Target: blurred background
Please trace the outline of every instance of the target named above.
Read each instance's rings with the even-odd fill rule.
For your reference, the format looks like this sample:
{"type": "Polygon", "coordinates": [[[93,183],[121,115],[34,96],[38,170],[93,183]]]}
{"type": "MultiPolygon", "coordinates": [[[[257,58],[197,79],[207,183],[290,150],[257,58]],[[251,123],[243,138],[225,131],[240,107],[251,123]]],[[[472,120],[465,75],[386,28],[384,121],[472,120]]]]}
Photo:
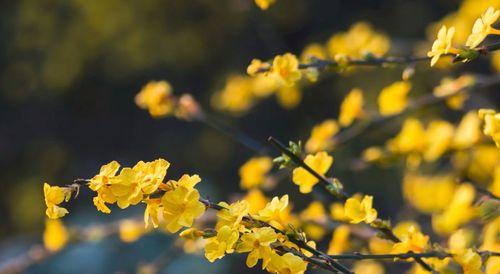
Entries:
{"type": "MultiPolygon", "coordinates": [[[[410,0],[358,0],[354,1],[280,0],[267,11],[259,10],[252,0],[146,0],[142,1],[120,0],[93,1],[77,0],[21,0],[0,2],[0,264],[26,251],[31,244],[40,243],[45,220],[42,184],[46,182],[57,185],[69,184],[74,178],[89,178],[105,163],[115,159],[125,166],[162,157],[172,162],[167,177],[177,178],[184,173],[198,173],[203,179],[200,190],[215,200],[227,199],[240,191],[238,168],[255,153],[220,132],[195,122],[190,123],[171,118],[155,120],[134,104],[134,95],[150,80],[168,80],[177,92],[191,92],[206,110],[228,125],[236,127],[263,143],[270,134],[283,141],[307,139],[312,126],[325,119],[337,117],[341,99],[354,85],[364,89],[370,106],[379,89],[401,78],[401,67],[382,70],[365,70],[345,76],[333,75],[304,90],[301,104],[290,110],[282,109],[273,97],[260,101],[250,112],[237,116],[213,110],[210,103],[212,94],[223,88],[227,75],[244,72],[251,58],[268,59],[285,52],[299,53],[310,42],[324,42],[335,32],[344,31],[357,21],[366,21],[392,38],[391,54],[411,54],[414,41],[425,41],[428,26],[459,7],[459,0],[414,1],[410,0]]],[[[29,268],[25,273],[136,273],[140,263],[152,261],[161,254],[167,254],[169,261],[160,273],[261,273],[258,267],[249,270],[244,264],[244,256],[229,256],[210,265],[202,256],[184,254],[172,245],[173,238],[163,233],[152,233],[133,243],[123,243],[114,235],[100,242],[75,244],[49,259],[29,268]]],[[[333,171],[350,189],[385,196],[375,202],[382,215],[396,220],[398,205],[402,204],[400,181],[403,172],[398,168],[351,171],[349,159],[357,157],[364,148],[381,142],[399,129],[395,122],[351,142],[333,153],[335,160],[333,171]]],[[[95,212],[89,189],[83,189],[79,198],[68,205],[70,213],[64,220],[67,225],[84,226],[142,214],[142,207],[114,211],[110,216],[95,212]]],[[[413,95],[429,92],[443,74],[424,70],[415,76],[413,95]]],[[[301,196],[288,179],[268,195],[290,194],[296,210],[304,208],[310,200],[310,196],[301,196]]],[[[455,73],[471,70],[488,73],[491,69],[487,60],[461,66],[455,73]]],[[[438,107],[422,110],[423,117],[443,109],[438,107]]],[[[475,99],[499,103],[500,96],[491,97],[475,99]]],[[[461,115],[450,111],[447,115],[456,120],[461,115]]]]}

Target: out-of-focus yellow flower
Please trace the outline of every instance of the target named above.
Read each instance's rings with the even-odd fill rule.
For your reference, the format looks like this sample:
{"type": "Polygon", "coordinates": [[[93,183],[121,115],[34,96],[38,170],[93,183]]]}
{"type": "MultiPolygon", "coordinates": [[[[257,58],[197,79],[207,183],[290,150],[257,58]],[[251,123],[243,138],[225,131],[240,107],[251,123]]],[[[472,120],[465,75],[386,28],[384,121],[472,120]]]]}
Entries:
{"type": "Polygon", "coordinates": [[[311,132],[311,135],[307,141],[305,145],[305,150],[311,153],[327,149],[329,149],[332,144],[332,137],[339,131],[339,127],[336,121],[332,119],[328,119],[319,124],[314,126],[311,132]]]}
{"type": "Polygon", "coordinates": [[[46,215],[51,219],[57,219],[62,217],[68,214],[68,210],[62,207],[58,206],[60,204],[64,201],[68,201],[70,198],[72,193],[71,189],[66,187],[50,186],[48,183],[44,183],[44,193],[45,203],[47,207],[46,211],[46,215]]]}
{"type": "Polygon", "coordinates": [[[363,108],[363,94],[362,90],[358,88],[354,88],[345,98],[340,106],[339,123],[344,127],[351,125],[354,120],[363,116],[364,113],[363,108]]]}
{"type": "Polygon", "coordinates": [[[333,220],[340,221],[348,221],[349,219],[345,214],[344,204],[337,202],[330,204],[330,215],[333,220]]]}
{"type": "Polygon", "coordinates": [[[172,88],[170,84],[166,81],[151,81],[143,87],[139,93],[135,96],[135,102],[139,107],[143,109],[147,109],[152,117],[157,118],[167,116],[173,114],[175,104],[173,99],[172,88]]]}
{"type": "MultiPolygon", "coordinates": [[[[313,155],[309,153],[304,160],[305,164],[322,176],[328,171],[331,166],[333,162],[333,157],[329,156],[326,152],[319,152],[313,155]]],[[[312,175],[307,170],[302,167],[298,167],[293,170],[293,182],[298,185],[301,193],[311,193],[312,189],[319,181],[319,179],[312,175]]]]}
{"type": "Polygon", "coordinates": [[[459,149],[465,149],[471,147],[479,141],[481,134],[480,127],[481,121],[473,110],[464,115],[456,129],[455,134],[453,140],[453,147],[459,149]]]}
{"type": "Polygon", "coordinates": [[[203,214],[205,210],[205,206],[199,200],[199,192],[195,189],[189,189],[183,186],[179,186],[173,190],[167,192],[162,196],[161,200],[163,207],[163,218],[167,226],[166,227],[169,232],[174,233],[183,227],[191,227],[195,218],[196,218],[203,214]]]}
{"type": "Polygon", "coordinates": [[[467,93],[463,92],[464,89],[473,85],[475,81],[474,77],[470,75],[463,75],[455,79],[450,78],[446,78],[442,79],[440,85],[434,88],[433,92],[434,96],[439,97],[447,97],[446,102],[449,107],[453,109],[461,109],[465,101],[468,97],[467,93]]]}
{"type": "Polygon", "coordinates": [[[218,221],[216,225],[216,230],[224,226],[228,226],[235,229],[239,229],[241,221],[242,221],[243,217],[247,215],[249,211],[249,205],[247,201],[243,200],[242,201],[238,201],[230,205],[224,202],[218,204],[225,208],[217,212],[218,221]]]}
{"type": "Polygon", "coordinates": [[[454,128],[452,124],[448,122],[441,120],[436,120],[430,122],[426,131],[427,145],[425,150],[423,156],[426,161],[431,162],[435,161],[441,157],[450,147],[454,136],[454,128]]]}
{"type": "Polygon", "coordinates": [[[393,139],[388,142],[388,147],[390,151],[403,154],[418,153],[422,152],[426,148],[427,142],[426,133],[424,127],[420,121],[416,119],[412,118],[407,118],[404,122],[401,130],[399,134],[393,139]]]}
{"type": "Polygon", "coordinates": [[[277,1],[275,0],[255,0],[256,5],[263,10],[267,10],[268,9],[270,5],[274,4],[277,1]]]}
{"type": "Polygon", "coordinates": [[[329,255],[334,255],[342,253],[348,250],[350,246],[349,237],[350,233],[350,229],[348,225],[340,225],[333,232],[331,241],[330,241],[327,253],[329,255]]]}
{"type": "Polygon", "coordinates": [[[500,272],[500,257],[490,257],[487,261],[485,265],[485,274],[495,274],[500,272]]]}
{"type": "Polygon", "coordinates": [[[224,88],[218,92],[214,94],[212,98],[211,103],[214,107],[218,109],[235,113],[241,113],[248,110],[255,102],[255,97],[252,91],[252,82],[251,78],[245,76],[237,75],[232,75],[227,78],[224,88]]]}
{"type": "Polygon", "coordinates": [[[383,265],[378,262],[371,260],[362,260],[364,261],[359,261],[354,264],[353,268],[353,272],[356,274],[384,274],[385,272],[383,265]]]}
{"type": "Polygon", "coordinates": [[[217,230],[217,236],[210,238],[205,246],[205,256],[209,262],[213,262],[217,259],[223,258],[226,253],[230,254],[234,252],[235,245],[238,240],[239,236],[239,232],[236,230],[228,226],[224,226],[217,230]]]}
{"type": "Polygon", "coordinates": [[[250,159],[239,169],[240,181],[240,186],[245,189],[249,189],[257,187],[262,184],[265,180],[267,173],[271,170],[272,166],[272,158],[263,156],[265,157],[255,157],[250,159]]]}
{"type": "Polygon", "coordinates": [[[474,234],[472,230],[463,228],[465,229],[460,229],[454,232],[448,239],[448,249],[449,249],[451,253],[458,253],[466,249],[472,245],[473,243],[474,238],[474,234]]]}
{"type": "Polygon", "coordinates": [[[256,76],[258,73],[263,71],[269,69],[270,65],[269,64],[258,59],[253,59],[250,64],[247,68],[247,74],[251,76],[256,76]]]}
{"type": "Polygon", "coordinates": [[[481,15],[481,17],[476,20],[473,26],[472,31],[467,40],[466,46],[470,48],[476,48],[487,36],[491,34],[500,35],[500,30],[493,28],[492,26],[497,20],[500,15],[500,10],[495,10],[495,8],[491,6],[481,15]]]}
{"type": "Polygon", "coordinates": [[[411,89],[411,83],[404,81],[400,81],[392,84],[384,88],[380,93],[378,97],[378,101],[379,111],[381,115],[386,116],[393,115],[397,114],[401,112],[407,107],[408,101],[407,96],[411,89]]]}
{"type": "Polygon", "coordinates": [[[276,233],[273,228],[267,227],[261,228],[254,228],[251,233],[246,233],[241,236],[241,243],[237,247],[237,251],[242,253],[245,252],[249,252],[247,257],[246,264],[250,268],[256,265],[259,259],[263,259],[263,268],[266,267],[270,260],[271,249],[270,245],[278,239],[278,235],[276,233]]]}
{"type": "Polygon", "coordinates": [[[484,127],[483,132],[484,134],[489,136],[493,139],[496,144],[496,146],[500,148],[500,113],[496,113],[496,111],[491,109],[480,109],[478,113],[479,113],[479,117],[484,121],[484,127]]]}
{"type": "Polygon", "coordinates": [[[455,28],[451,26],[448,30],[447,27],[443,25],[440,29],[438,33],[437,38],[434,42],[431,49],[428,53],[428,57],[432,57],[431,62],[431,67],[434,66],[441,56],[449,53],[456,54],[460,51],[452,47],[452,40],[455,33],[455,28]]]}
{"type": "Polygon", "coordinates": [[[482,265],[481,256],[472,250],[472,249],[468,249],[454,256],[454,258],[461,266],[464,274],[479,274],[483,273],[481,269],[482,265]]]}
{"type": "Polygon", "coordinates": [[[248,191],[248,193],[242,198],[247,201],[249,205],[249,213],[251,214],[255,214],[260,210],[264,208],[268,202],[268,201],[267,197],[263,194],[261,190],[257,189],[252,189],[248,191]]]}
{"type": "Polygon", "coordinates": [[[357,223],[364,222],[368,224],[374,221],[377,217],[377,211],[372,207],[373,201],[373,196],[365,195],[361,201],[355,198],[350,198],[346,200],[344,208],[345,208],[345,215],[349,218],[351,223],[357,223]]]}
{"type": "Polygon", "coordinates": [[[146,231],[143,224],[139,222],[131,220],[124,220],[119,223],[119,236],[122,241],[125,242],[129,243],[137,241],[146,231]]]}
{"type": "Polygon", "coordinates": [[[410,226],[405,234],[400,237],[401,242],[395,243],[392,249],[391,253],[396,254],[411,252],[420,253],[424,251],[428,243],[429,237],[423,234],[417,230],[414,226],[410,226]]]}
{"type": "Polygon", "coordinates": [[[281,85],[290,86],[294,85],[300,79],[302,74],[299,69],[299,62],[296,56],[290,53],[286,53],[283,55],[279,55],[274,58],[270,72],[271,76],[281,85]]]}
{"type": "Polygon", "coordinates": [[[351,58],[362,58],[368,53],[378,57],[384,55],[390,48],[390,39],[385,35],[375,32],[371,26],[371,25],[365,22],[358,22],[350,27],[348,31],[334,34],[327,42],[327,48],[329,56],[333,59],[338,60],[344,56],[351,58]]]}
{"type": "Polygon", "coordinates": [[[274,253],[273,254],[267,268],[271,273],[286,274],[300,274],[304,273],[307,268],[307,263],[299,257],[291,253],[287,253],[281,256],[274,253]]]}
{"type": "Polygon", "coordinates": [[[281,228],[285,227],[287,222],[289,218],[289,211],[288,207],[289,199],[288,195],[284,195],[281,198],[275,197],[262,209],[258,211],[258,214],[254,217],[259,220],[267,222],[277,227],[277,228],[281,228]]]}
{"type": "MultiPolygon", "coordinates": [[[[327,55],[325,48],[320,44],[316,43],[314,43],[305,47],[305,48],[302,52],[300,59],[302,63],[307,64],[314,62],[314,59],[322,59],[322,60],[326,59],[327,55]]],[[[310,81],[313,82],[317,81],[317,80],[319,73],[318,69],[314,67],[308,67],[304,72],[305,77],[310,81]]]]}
{"type": "Polygon", "coordinates": [[[473,186],[469,184],[461,184],[455,191],[453,198],[444,212],[437,214],[432,215],[432,224],[434,231],[440,234],[448,235],[457,230],[459,226],[465,223],[471,219],[477,213],[473,206],[473,203],[475,195],[475,190],[473,186]]]}
{"type": "Polygon", "coordinates": [[[307,221],[311,221],[309,220],[320,222],[324,221],[326,217],[326,213],[322,203],[318,201],[312,201],[308,206],[308,207],[301,212],[300,215],[301,220],[307,221]]]}
{"type": "Polygon", "coordinates": [[[493,145],[478,145],[473,147],[469,164],[467,168],[467,176],[475,182],[486,184],[491,181],[494,170],[496,166],[500,165],[500,154],[497,147],[493,145]]]}
{"type": "Polygon", "coordinates": [[[363,151],[362,156],[363,160],[367,162],[376,162],[380,160],[381,160],[384,155],[384,152],[382,148],[375,146],[373,146],[368,148],[363,151]]]}
{"type": "Polygon", "coordinates": [[[392,230],[392,231],[396,237],[400,238],[404,237],[404,235],[408,233],[412,226],[414,231],[420,231],[420,227],[418,223],[414,221],[411,220],[407,221],[402,221],[397,223],[392,230]]]}
{"type": "Polygon", "coordinates": [[[65,247],[68,242],[69,238],[69,233],[64,225],[61,220],[57,219],[47,219],[45,223],[45,229],[43,235],[43,241],[45,248],[51,252],[56,252],[60,250],[65,247]]]}
{"type": "Polygon", "coordinates": [[[299,88],[298,85],[293,85],[289,86],[285,85],[286,86],[283,86],[278,89],[276,94],[278,102],[283,108],[288,109],[292,109],[297,106],[300,102],[302,98],[302,92],[299,88]]]}
{"type": "Polygon", "coordinates": [[[387,254],[391,252],[393,244],[393,242],[389,240],[380,238],[378,237],[371,237],[369,241],[369,249],[370,253],[375,254],[387,254]]]}
{"type": "Polygon", "coordinates": [[[424,213],[435,213],[444,210],[449,204],[452,199],[456,185],[454,176],[450,175],[422,176],[424,175],[409,174],[405,175],[403,182],[403,195],[408,202],[416,209],[424,213]]]}
{"type": "Polygon", "coordinates": [[[497,166],[494,171],[493,176],[493,180],[489,187],[489,190],[494,194],[497,196],[500,196],[500,166],[497,166]]]}
{"type": "Polygon", "coordinates": [[[493,250],[497,251],[500,250],[500,241],[498,238],[498,236],[500,232],[500,217],[498,217],[493,220],[485,225],[483,228],[482,234],[483,240],[482,244],[480,248],[482,250],[493,250]]]}

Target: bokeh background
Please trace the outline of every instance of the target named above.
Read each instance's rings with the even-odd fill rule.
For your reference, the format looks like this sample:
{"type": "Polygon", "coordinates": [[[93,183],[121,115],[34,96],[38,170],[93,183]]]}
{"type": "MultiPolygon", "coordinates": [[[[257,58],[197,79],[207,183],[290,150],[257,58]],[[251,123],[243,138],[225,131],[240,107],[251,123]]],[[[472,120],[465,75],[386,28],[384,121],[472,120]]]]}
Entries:
{"type": "MultiPolygon", "coordinates": [[[[77,178],[87,178],[96,173],[101,164],[116,160],[127,166],[141,160],[152,160],[162,156],[172,163],[167,176],[174,179],[183,173],[199,173],[203,179],[200,189],[216,201],[240,193],[238,167],[255,153],[221,133],[196,122],[189,123],[172,118],[156,120],[135,106],[133,99],[142,86],[150,80],[168,80],[177,92],[191,92],[204,107],[226,124],[237,128],[263,143],[270,134],[284,141],[307,139],[311,126],[327,118],[336,118],[343,95],[354,86],[364,87],[370,105],[380,89],[401,77],[401,68],[366,70],[346,76],[333,75],[304,90],[302,104],[291,110],[285,110],[272,98],[261,101],[247,114],[236,116],[212,110],[210,100],[213,93],[222,88],[227,76],[233,73],[243,73],[252,57],[267,59],[287,51],[298,53],[310,42],[324,42],[335,32],[348,29],[355,22],[366,21],[393,39],[392,54],[410,54],[413,42],[425,40],[428,26],[459,6],[460,0],[417,1],[409,0],[361,0],[351,1],[329,0],[280,0],[267,11],[260,11],[251,0],[113,0],[99,1],[77,0],[19,0],[0,3],[0,263],[26,251],[30,245],[40,242],[44,224],[43,181],[62,186],[77,178]]],[[[150,261],[161,255],[170,257],[162,273],[259,273],[260,269],[246,269],[243,256],[229,256],[210,265],[202,256],[187,255],[172,246],[173,238],[162,233],[154,233],[128,245],[113,235],[100,242],[72,245],[52,258],[28,269],[25,273],[136,273],[138,264],[150,261]]],[[[359,171],[350,170],[351,161],[365,148],[381,142],[398,131],[398,120],[352,141],[333,153],[335,160],[333,171],[350,189],[374,194],[378,208],[382,215],[397,220],[397,212],[402,202],[400,184],[402,172],[400,167],[385,169],[370,168],[359,171]]],[[[114,210],[110,217],[97,212],[92,204],[90,191],[82,190],[79,198],[68,205],[71,213],[64,221],[68,225],[83,226],[141,214],[142,208],[114,210]]],[[[425,93],[438,82],[442,74],[425,70],[415,76],[413,95],[425,93]]],[[[268,195],[289,193],[296,209],[302,209],[311,199],[300,195],[288,178],[268,195]]],[[[455,73],[471,70],[486,72],[492,70],[486,60],[460,67],[455,73]]],[[[489,95],[473,99],[498,104],[500,96],[489,95]]],[[[423,116],[445,109],[438,106],[420,111],[423,116]]],[[[450,111],[447,115],[453,120],[461,115],[450,111]]]]}

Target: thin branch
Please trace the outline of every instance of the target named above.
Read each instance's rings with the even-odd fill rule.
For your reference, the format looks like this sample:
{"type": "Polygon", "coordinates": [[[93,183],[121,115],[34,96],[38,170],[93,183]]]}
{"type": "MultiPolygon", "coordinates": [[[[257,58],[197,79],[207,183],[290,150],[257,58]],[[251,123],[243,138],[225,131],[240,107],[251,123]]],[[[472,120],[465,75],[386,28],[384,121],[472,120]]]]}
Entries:
{"type": "MultiPolygon", "coordinates": [[[[393,254],[364,254],[357,252],[346,254],[330,255],[331,258],[338,259],[363,260],[370,259],[380,260],[387,259],[407,259],[414,258],[412,259],[435,258],[442,259],[455,256],[456,254],[449,253],[447,252],[431,251],[424,253],[416,253],[412,252],[393,254]]],[[[500,252],[488,251],[477,251],[478,254],[482,256],[500,256],[500,252]]]]}

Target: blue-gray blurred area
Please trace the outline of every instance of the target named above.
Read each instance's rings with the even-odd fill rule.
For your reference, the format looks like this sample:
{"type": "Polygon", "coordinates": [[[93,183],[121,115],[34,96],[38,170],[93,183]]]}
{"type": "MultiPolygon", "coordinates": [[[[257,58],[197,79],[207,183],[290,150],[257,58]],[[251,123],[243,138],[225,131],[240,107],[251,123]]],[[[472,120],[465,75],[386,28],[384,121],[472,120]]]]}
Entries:
{"type": "MultiPolygon", "coordinates": [[[[135,106],[133,98],[143,85],[151,80],[169,80],[176,92],[190,92],[211,112],[210,96],[221,87],[229,73],[244,73],[250,60],[256,57],[266,59],[287,51],[298,53],[310,42],[323,42],[336,31],[345,30],[352,24],[361,20],[372,23],[375,28],[404,41],[424,40],[427,26],[458,7],[460,1],[366,0],[347,1],[335,0],[280,0],[267,11],[260,11],[251,0],[20,0],[0,2],[0,178],[0,263],[26,251],[30,245],[40,243],[44,222],[43,182],[59,185],[69,184],[74,178],[88,178],[96,174],[102,164],[115,159],[125,166],[162,157],[171,162],[167,178],[177,178],[184,173],[198,173],[203,179],[199,189],[215,200],[227,199],[235,193],[240,193],[238,167],[254,153],[225,135],[200,123],[188,123],[171,118],[156,120],[135,106]]],[[[116,236],[110,236],[99,242],[74,244],[53,257],[28,269],[25,273],[135,273],[139,264],[155,260],[160,255],[170,257],[161,273],[259,273],[259,268],[247,269],[242,255],[231,256],[210,265],[203,257],[188,255],[172,246],[173,238],[163,233],[153,233],[132,244],[121,243],[116,236]]],[[[264,100],[245,116],[235,117],[213,111],[222,122],[237,128],[263,143],[270,134],[284,141],[306,139],[312,126],[319,121],[337,116],[340,99],[353,86],[372,87],[372,92],[400,78],[401,69],[389,69],[381,71],[369,71],[344,78],[333,76],[305,90],[302,104],[290,112],[283,109],[272,99],[264,100]]],[[[395,218],[401,200],[399,180],[401,173],[398,169],[386,170],[370,169],[354,173],[347,168],[349,161],[370,144],[385,139],[387,135],[368,134],[335,152],[335,174],[347,183],[348,188],[387,197],[376,202],[383,215],[395,218]]],[[[70,213],[64,220],[67,225],[84,227],[142,213],[143,208],[121,211],[115,207],[110,217],[97,212],[92,204],[92,192],[83,188],[79,197],[68,205],[70,213]]],[[[296,209],[302,209],[310,200],[310,196],[301,196],[288,179],[269,195],[289,193],[296,209]]],[[[429,87],[437,83],[438,75],[421,77],[421,86],[429,87]]],[[[394,133],[396,126],[385,129],[394,133]]]]}

